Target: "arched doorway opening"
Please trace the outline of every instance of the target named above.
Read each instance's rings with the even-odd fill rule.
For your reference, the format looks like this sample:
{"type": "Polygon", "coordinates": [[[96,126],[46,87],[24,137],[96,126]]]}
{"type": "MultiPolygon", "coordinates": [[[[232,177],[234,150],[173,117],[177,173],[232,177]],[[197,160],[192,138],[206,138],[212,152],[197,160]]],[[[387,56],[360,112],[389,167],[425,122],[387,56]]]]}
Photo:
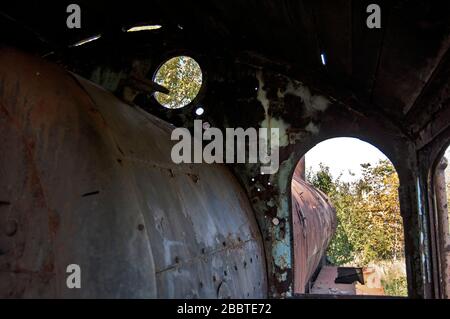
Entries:
{"type": "Polygon", "coordinates": [[[294,250],[294,289],[296,293],[351,295],[407,296],[407,285],[404,252],[404,233],[398,194],[399,180],[395,167],[383,153],[372,145],[355,138],[340,137],[326,140],[318,144],[307,152],[296,167],[291,183],[294,250]]]}

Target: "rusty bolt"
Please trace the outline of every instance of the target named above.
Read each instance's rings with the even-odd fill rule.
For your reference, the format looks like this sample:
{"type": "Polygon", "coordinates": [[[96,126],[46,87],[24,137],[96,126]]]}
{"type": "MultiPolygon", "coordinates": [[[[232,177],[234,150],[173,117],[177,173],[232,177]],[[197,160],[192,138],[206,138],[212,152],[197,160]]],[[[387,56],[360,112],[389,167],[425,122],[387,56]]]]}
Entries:
{"type": "Polygon", "coordinates": [[[8,236],[12,236],[16,234],[18,226],[17,221],[13,220],[8,220],[5,225],[5,234],[8,236]]]}

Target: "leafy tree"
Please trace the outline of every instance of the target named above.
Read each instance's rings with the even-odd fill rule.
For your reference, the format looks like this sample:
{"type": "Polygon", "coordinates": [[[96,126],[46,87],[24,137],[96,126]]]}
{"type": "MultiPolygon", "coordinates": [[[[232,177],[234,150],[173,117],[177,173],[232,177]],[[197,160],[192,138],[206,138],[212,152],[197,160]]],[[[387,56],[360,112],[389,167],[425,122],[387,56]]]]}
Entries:
{"type": "Polygon", "coordinates": [[[202,73],[199,64],[193,59],[187,56],[177,56],[165,62],[158,70],[153,81],[165,87],[170,91],[168,95],[157,91],[154,95],[156,100],[162,105],[168,108],[180,108],[192,102],[199,93],[202,83],[202,73]]]}
{"type": "Polygon", "coordinates": [[[310,182],[312,185],[326,194],[331,194],[335,189],[335,185],[331,176],[329,168],[321,163],[319,165],[319,169],[314,176],[310,172],[307,178],[310,182]]]}
{"type": "Polygon", "coordinates": [[[336,209],[337,215],[337,230],[328,250],[328,257],[335,265],[343,265],[352,261],[362,266],[381,260],[397,259],[402,257],[404,244],[402,221],[400,213],[398,194],[399,181],[394,168],[389,161],[380,161],[376,165],[362,164],[362,176],[357,180],[351,183],[341,182],[341,176],[335,179],[331,175],[328,167],[321,164],[319,170],[315,173],[308,172],[307,177],[312,184],[327,194],[336,209]]]}
{"type": "Polygon", "coordinates": [[[402,220],[400,213],[399,200],[398,194],[399,180],[394,168],[390,162],[385,160],[372,167],[369,163],[363,166],[363,176],[360,181],[356,186],[356,192],[360,195],[357,205],[359,211],[367,217],[365,225],[369,231],[364,236],[365,243],[360,242],[358,247],[362,255],[361,257],[363,262],[369,262],[375,260],[380,260],[397,259],[403,255],[404,244],[402,220]]]}

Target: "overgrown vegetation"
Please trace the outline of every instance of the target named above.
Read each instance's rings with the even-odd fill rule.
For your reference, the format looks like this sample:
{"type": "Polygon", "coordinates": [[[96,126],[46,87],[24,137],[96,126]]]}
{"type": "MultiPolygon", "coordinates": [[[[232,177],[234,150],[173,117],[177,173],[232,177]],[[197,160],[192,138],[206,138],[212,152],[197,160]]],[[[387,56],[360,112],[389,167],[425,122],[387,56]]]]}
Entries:
{"type": "Polygon", "coordinates": [[[386,295],[397,296],[407,296],[407,283],[406,278],[403,274],[391,275],[389,272],[383,280],[382,279],[382,283],[386,295]]]}
{"type": "MultiPolygon", "coordinates": [[[[329,247],[327,254],[330,261],[336,265],[350,265],[364,267],[373,264],[389,262],[393,263],[404,258],[404,243],[402,222],[400,211],[398,193],[399,179],[393,166],[388,160],[381,160],[376,165],[366,164],[361,164],[362,170],[362,176],[352,182],[342,182],[341,177],[333,178],[328,167],[320,164],[320,168],[316,173],[307,172],[307,180],[328,195],[336,209],[338,222],[336,234],[329,247]]],[[[400,272],[390,273],[387,269],[383,282],[386,294],[399,295],[406,295],[406,279],[405,274],[400,272]]]]}

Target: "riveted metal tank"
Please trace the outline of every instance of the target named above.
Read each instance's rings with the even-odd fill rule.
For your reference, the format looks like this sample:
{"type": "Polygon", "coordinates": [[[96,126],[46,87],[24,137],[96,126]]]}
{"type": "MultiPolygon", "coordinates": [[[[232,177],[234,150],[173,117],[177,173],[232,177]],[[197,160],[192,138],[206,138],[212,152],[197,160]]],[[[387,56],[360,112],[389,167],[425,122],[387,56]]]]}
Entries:
{"type": "Polygon", "coordinates": [[[225,166],[200,164],[174,164],[170,157],[172,145],[170,134],[173,127],[141,110],[124,103],[105,90],[52,64],[10,49],[0,49],[0,297],[74,298],[262,298],[267,296],[267,279],[262,241],[252,209],[243,190],[225,166]],[[81,288],[69,289],[66,282],[69,275],[66,271],[69,264],[78,264],[81,269],[81,288]]]}
{"type": "Polygon", "coordinates": [[[325,194],[304,180],[304,172],[305,164],[303,158],[299,163],[294,173],[291,186],[292,200],[292,210],[294,250],[294,293],[304,293],[308,291],[307,286],[320,266],[322,260],[326,254],[327,249],[336,230],[337,221],[336,216],[336,212],[329,199],[325,194]]]}

